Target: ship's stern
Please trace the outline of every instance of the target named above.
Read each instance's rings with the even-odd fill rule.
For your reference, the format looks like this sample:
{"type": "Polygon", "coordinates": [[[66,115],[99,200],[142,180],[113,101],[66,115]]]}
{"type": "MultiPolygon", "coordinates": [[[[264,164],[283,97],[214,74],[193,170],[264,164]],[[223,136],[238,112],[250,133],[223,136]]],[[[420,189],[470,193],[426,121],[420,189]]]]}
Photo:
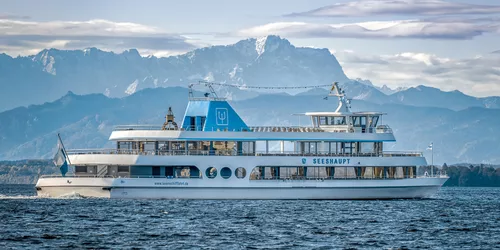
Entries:
{"type": "Polygon", "coordinates": [[[74,196],[87,197],[110,198],[110,191],[114,178],[100,178],[94,177],[88,178],[74,177],[50,176],[48,177],[41,177],[37,182],[36,186],[37,195],[41,197],[67,197],[74,196]]]}

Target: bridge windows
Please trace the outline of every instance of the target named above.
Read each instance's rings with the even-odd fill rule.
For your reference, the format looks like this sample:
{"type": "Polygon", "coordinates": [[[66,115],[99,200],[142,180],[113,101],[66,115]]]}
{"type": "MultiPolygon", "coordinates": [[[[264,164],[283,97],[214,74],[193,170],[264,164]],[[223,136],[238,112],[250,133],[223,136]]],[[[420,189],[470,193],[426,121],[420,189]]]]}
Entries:
{"type": "Polygon", "coordinates": [[[376,127],[379,119],[379,116],[370,116],[370,126],[372,127],[376,127]]]}
{"type": "Polygon", "coordinates": [[[322,116],[320,117],[319,118],[319,123],[320,127],[322,125],[328,125],[327,122],[327,117],[323,116],[322,116]]]}
{"type": "Polygon", "coordinates": [[[345,125],[347,124],[346,119],[346,117],[344,116],[340,116],[338,117],[330,117],[330,124],[328,125],[345,125]]]}

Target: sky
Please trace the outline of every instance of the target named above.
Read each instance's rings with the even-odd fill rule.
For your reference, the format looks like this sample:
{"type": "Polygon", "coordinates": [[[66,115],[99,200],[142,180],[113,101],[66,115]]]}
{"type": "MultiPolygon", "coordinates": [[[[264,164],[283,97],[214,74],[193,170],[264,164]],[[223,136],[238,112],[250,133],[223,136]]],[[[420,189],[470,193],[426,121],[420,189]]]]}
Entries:
{"type": "Polygon", "coordinates": [[[44,48],[79,49],[91,47],[117,52],[136,47],[142,55],[169,56],[183,53],[200,47],[231,44],[250,37],[256,38],[272,34],[288,39],[294,46],[328,48],[338,59],[348,77],[366,79],[379,86],[386,85],[392,88],[426,85],[449,91],[456,89],[470,95],[479,96],[500,95],[500,1],[496,0],[332,0],[268,0],[236,1],[218,0],[206,1],[198,0],[168,1],[92,0],[80,1],[58,0],[37,1],[33,0],[0,0],[0,52],[14,56],[35,54],[44,48]]]}

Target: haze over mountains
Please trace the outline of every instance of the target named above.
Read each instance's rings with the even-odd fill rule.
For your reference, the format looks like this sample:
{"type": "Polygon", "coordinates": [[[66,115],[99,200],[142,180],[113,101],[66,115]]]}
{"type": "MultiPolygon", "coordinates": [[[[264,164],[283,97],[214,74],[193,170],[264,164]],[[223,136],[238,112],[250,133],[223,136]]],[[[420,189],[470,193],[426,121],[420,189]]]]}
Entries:
{"type": "MultiPolygon", "coordinates": [[[[269,36],[264,38],[243,40],[233,45],[201,48],[182,55],[163,58],[149,57],[141,57],[137,50],[133,49],[117,54],[93,48],[82,50],[66,50],[46,49],[33,56],[13,58],[5,54],[0,54],[0,111],[33,104],[40,104],[58,99],[69,91],[79,94],[101,93],[109,97],[123,97],[145,88],[184,86],[199,80],[204,80],[253,86],[277,86],[318,85],[329,84],[333,81],[344,83],[353,83],[346,75],[335,57],[328,49],[299,48],[292,45],[288,40],[275,36],[269,36]]],[[[367,98],[378,103],[387,102],[423,106],[435,106],[456,109],[461,109],[472,106],[492,108],[500,106],[498,97],[488,98],[475,98],[457,91],[447,92],[421,86],[415,88],[403,89],[397,92],[386,87],[378,88],[372,85],[370,81],[357,79],[352,88],[358,89],[353,98],[367,98]]]]}
{"type": "MultiPolygon", "coordinates": [[[[339,81],[350,98],[354,98],[353,109],[382,111],[389,113],[383,120],[394,129],[398,142],[385,145],[388,150],[424,150],[430,141],[434,141],[436,162],[469,162],[500,163],[500,148],[498,126],[500,122],[500,97],[478,98],[466,95],[458,91],[444,92],[438,89],[422,86],[396,90],[372,85],[368,80],[350,80],[344,73],[336,58],[326,49],[298,48],[278,36],[269,36],[264,38],[243,40],[233,45],[202,48],[183,55],[164,58],[142,57],[133,49],[117,54],[92,48],[84,50],[67,51],[51,49],[42,51],[34,56],[13,58],[0,53],[0,159],[47,158],[52,156],[55,145],[57,132],[61,132],[68,148],[88,148],[112,146],[107,140],[114,125],[135,123],[150,124],[162,124],[168,106],[173,106],[177,119],[181,119],[187,102],[187,85],[200,80],[257,86],[304,86],[329,84],[333,81],[339,81]]],[[[335,109],[336,100],[324,101],[327,89],[313,89],[300,93],[267,93],[231,88],[219,89],[221,94],[232,99],[232,104],[250,125],[275,124],[298,124],[298,119],[289,115],[299,112],[335,109]]]]}

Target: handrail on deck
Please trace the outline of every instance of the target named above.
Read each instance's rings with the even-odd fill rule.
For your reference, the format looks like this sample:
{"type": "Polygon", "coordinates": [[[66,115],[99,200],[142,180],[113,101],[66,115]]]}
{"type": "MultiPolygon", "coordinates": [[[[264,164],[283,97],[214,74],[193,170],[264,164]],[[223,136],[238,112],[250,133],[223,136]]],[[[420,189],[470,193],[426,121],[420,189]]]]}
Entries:
{"type": "MultiPolygon", "coordinates": [[[[316,180],[320,181],[329,180],[346,180],[357,179],[376,180],[399,179],[431,178],[449,178],[449,176],[445,174],[437,174],[433,176],[411,175],[406,175],[402,177],[372,177],[368,176],[358,177],[351,177],[347,176],[343,177],[310,177],[304,176],[282,177],[275,177],[253,178],[249,177],[251,181],[258,181],[279,180],[283,181],[290,180],[316,180]]],[[[178,177],[164,176],[142,175],[120,176],[114,176],[108,175],[104,176],[90,175],[74,175],[66,176],[51,174],[53,175],[42,175],[38,178],[44,179],[42,178],[111,178],[115,179],[124,178],[139,178],[162,179],[177,180],[179,181],[187,179],[203,179],[203,177],[178,177]]]]}
{"type": "Polygon", "coordinates": [[[419,157],[423,156],[423,152],[408,152],[388,151],[380,153],[355,153],[351,154],[345,153],[324,153],[320,152],[316,153],[310,153],[291,151],[265,151],[245,152],[233,150],[172,150],[168,151],[156,150],[149,151],[131,150],[107,149],[78,149],[74,150],[67,150],[68,155],[99,154],[111,154],[134,155],[157,155],[161,156],[174,155],[214,156],[292,156],[315,157],[412,157],[419,157]]]}
{"type": "MultiPolygon", "coordinates": [[[[170,131],[193,131],[216,132],[297,132],[310,133],[314,132],[337,133],[372,133],[377,134],[393,133],[392,129],[386,125],[381,125],[376,127],[370,128],[351,127],[346,125],[345,128],[340,129],[336,130],[330,131],[320,127],[304,126],[251,126],[233,129],[231,130],[216,129],[210,130],[203,130],[203,127],[197,126],[190,126],[186,128],[180,128],[170,131]]],[[[132,131],[136,130],[157,131],[162,131],[162,125],[119,125],[114,127],[113,131],[132,131]]]]}

